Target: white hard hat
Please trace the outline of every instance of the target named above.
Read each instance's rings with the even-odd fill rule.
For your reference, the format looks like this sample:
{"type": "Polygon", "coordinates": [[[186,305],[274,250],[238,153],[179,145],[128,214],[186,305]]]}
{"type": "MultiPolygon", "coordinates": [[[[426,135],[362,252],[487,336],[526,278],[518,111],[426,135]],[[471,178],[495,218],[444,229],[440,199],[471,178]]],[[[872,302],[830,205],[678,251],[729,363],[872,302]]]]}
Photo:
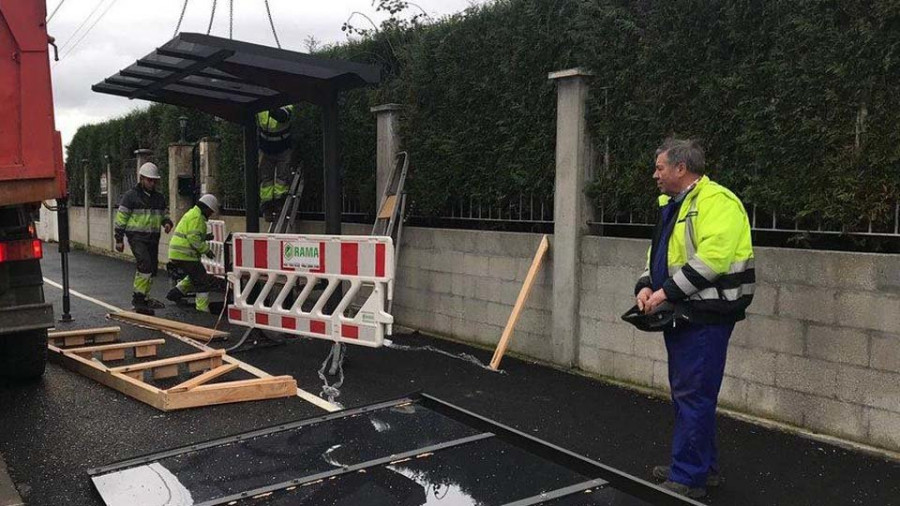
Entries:
{"type": "Polygon", "coordinates": [[[139,170],[139,176],[144,177],[151,179],[160,179],[161,177],[159,169],[154,163],[148,162],[142,165],[139,170]]]}
{"type": "Polygon", "coordinates": [[[200,197],[199,201],[205,205],[215,213],[219,213],[219,205],[217,200],[215,196],[211,194],[205,194],[200,197]]]}

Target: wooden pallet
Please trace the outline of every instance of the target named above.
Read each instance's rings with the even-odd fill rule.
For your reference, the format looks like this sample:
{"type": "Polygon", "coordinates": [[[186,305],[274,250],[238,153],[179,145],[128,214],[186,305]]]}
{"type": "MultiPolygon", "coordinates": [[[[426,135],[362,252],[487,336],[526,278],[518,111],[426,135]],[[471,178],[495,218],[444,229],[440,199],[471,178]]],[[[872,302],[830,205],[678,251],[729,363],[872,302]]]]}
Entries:
{"type": "Polygon", "coordinates": [[[155,328],[162,331],[167,331],[175,333],[208,343],[209,342],[216,339],[226,339],[229,335],[229,333],[176,321],[145,315],[127,311],[120,311],[109,315],[110,318],[119,319],[128,322],[155,328]]]}
{"type": "MultiPolygon", "coordinates": [[[[117,342],[99,345],[64,348],[48,343],[51,358],[66,367],[92,379],[163,411],[245,401],[290,397],[297,394],[297,382],[292,376],[258,377],[252,379],[214,383],[209,382],[238,368],[237,364],[227,363],[228,358],[224,350],[206,350],[191,354],[112,367],[103,362],[122,361],[130,354],[133,358],[157,357],[158,348],[166,343],[164,338],[132,342],[117,342]],[[146,382],[145,378],[159,379],[179,377],[184,375],[190,378],[168,389],[161,389],[146,382]]],[[[90,332],[98,329],[70,332],[84,332],[86,336],[99,334],[90,332]]]]}
{"type": "Polygon", "coordinates": [[[117,341],[121,328],[117,326],[115,327],[109,327],[64,331],[52,331],[48,333],[48,342],[56,346],[73,346],[91,344],[109,343],[117,341]]]}

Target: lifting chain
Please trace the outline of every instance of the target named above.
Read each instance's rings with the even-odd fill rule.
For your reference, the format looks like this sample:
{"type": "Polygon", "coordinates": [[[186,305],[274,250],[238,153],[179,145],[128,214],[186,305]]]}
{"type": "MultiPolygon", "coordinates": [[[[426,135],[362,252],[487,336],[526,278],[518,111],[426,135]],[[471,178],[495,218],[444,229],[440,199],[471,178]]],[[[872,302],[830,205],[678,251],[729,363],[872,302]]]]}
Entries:
{"type": "Polygon", "coordinates": [[[188,6],[189,0],[185,0],[183,6],[178,22],[176,26],[175,31],[173,37],[178,35],[183,19],[184,18],[187,6],[188,6]]]}
{"type": "Polygon", "coordinates": [[[265,5],[268,18],[272,31],[274,37],[278,48],[281,49],[281,45],[276,32],[268,0],[264,0],[265,5]]]}

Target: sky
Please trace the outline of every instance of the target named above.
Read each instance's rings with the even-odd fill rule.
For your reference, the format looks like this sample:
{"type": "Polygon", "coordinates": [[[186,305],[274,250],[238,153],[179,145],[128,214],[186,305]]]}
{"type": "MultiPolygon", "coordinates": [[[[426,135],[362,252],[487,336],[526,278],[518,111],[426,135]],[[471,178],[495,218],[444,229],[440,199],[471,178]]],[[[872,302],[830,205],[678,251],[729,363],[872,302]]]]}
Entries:
{"type": "MultiPolygon", "coordinates": [[[[135,62],[172,38],[184,4],[184,0],[47,0],[48,33],[56,39],[60,58],[58,62],[51,61],[56,125],[61,134],[64,145],[68,144],[79,126],[117,117],[137,108],[147,107],[149,102],[91,92],[90,87],[135,62]]],[[[322,44],[342,43],[349,38],[340,28],[349,19],[353,25],[363,28],[372,27],[367,17],[377,24],[388,15],[376,11],[377,0],[268,0],[279,39],[283,49],[307,52],[307,42],[311,36],[322,44]]],[[[264,0],[234,0],[233,37],[238,40],[275,46],[275,41],[267,18],[264,0]]],[[[210,35],[227,37],[229,28],[229,0],[189,0],[179,31],[206,33],[214,2],[217,9],[210,35]]],[[[408,16],[416,12],[425,12],[435,20],[489,0],[418,0],[410,5],[408,16]]]]}

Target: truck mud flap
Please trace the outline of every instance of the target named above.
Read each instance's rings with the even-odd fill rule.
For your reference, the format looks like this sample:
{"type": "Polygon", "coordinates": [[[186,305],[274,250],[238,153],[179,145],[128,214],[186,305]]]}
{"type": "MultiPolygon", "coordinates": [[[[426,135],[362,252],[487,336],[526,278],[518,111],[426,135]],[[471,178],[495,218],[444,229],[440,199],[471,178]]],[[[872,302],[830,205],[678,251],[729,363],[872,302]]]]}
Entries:
{"type": "Polygon", "coordinates": [[[624,506],[701,504],[674,495],[647,482],[452,405],[423,393],[131,459],[87,472],[106,506],[170,505],[327,505],[408,506],[429,504],[525,506],[539,504],[556,506],[607,505],[624,506]]]}
{"type": "Polygon", "coordinates": [[[48,303],[38,303],[36,304],[23,305],[0,308],[0,322],[2,322],[1,334],[50,328],[54,326],[53,306],[48,303]]]}

